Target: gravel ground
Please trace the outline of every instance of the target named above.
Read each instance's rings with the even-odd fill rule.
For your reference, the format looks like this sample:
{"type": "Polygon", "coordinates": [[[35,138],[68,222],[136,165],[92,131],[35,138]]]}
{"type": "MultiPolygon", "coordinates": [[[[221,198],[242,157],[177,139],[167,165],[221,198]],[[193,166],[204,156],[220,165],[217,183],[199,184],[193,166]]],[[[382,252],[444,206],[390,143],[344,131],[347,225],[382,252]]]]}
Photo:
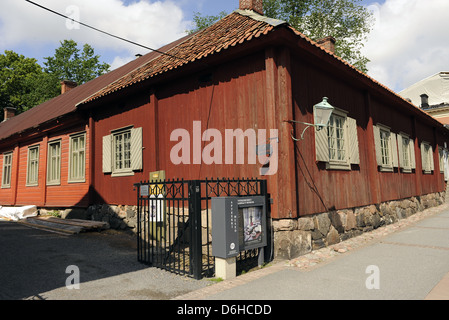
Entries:
{"type": "Polygon", "coordinates": [[[111,230],[83,233],[76,235],[65,236],[31,228],[15,223],[0,221],[0,300],[42,299],[55,300],[166,300],[212,284],[207,278],[199,281],[167,272],[156,268],[147,267],[137,261],[137,256],[135,236],[121,232],[111,230]],[[67,266],[78,266],[80,279],[79,289],[68,289],[65,282],[74,276],[69,270],[66,274],[67,266]]]}

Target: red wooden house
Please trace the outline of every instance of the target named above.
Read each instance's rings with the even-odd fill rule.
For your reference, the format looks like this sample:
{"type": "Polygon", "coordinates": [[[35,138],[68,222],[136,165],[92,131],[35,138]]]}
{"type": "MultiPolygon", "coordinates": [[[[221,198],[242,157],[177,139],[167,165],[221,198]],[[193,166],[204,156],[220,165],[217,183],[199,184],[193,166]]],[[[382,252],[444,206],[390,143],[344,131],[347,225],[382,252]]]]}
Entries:
{"type": "MultiPolygon", "coordinates": [[[[263,17],[261,0],[242,1],[239,9],[212,26],[162,48],[166,54],[150,53],[121,68],[72,90],[57,98],[0,124],[0,151],[3,155],[0,164],[3,168],[2,181],[7,181],[0,191],[0,205],[35,204],[39,206],[86,206],[96,203],[131,205],[136,203],[133,184],[148,179],[151,171],[165,170],[167,178],[202,179],[208,177],[260,177],[261,164],[249,162],[250,155],[246,153],[243,163],[236,161],[240,154],[232,153],[232,161],[226,161],[226,145],[223,141],[221,150],[215,149],[214,163],[206,163],[201,155],[212,139],[202,134],[207,131],[225,137],[227,130],[277,130],[277,136],[267,142],[277,149],[277,174],[265,176],[273,202],[271,210],[272,219],[294,221],[299,218],[330,211],[361,207],[430,194],[439,194],[445,190],[442,155],[449,139],[448,130],[439,122],[373,79],[353,67],[332,52],[332,43],[317,44],[284,22],[263,17]],[[292,139],[303,131],[304,125],[298,122],[313,123],[313,106],[326,96],[335,108],[327,130],[307,129],[301,142],[292,139]],[[180,129],[191,137],[189,159],[180,163],[173,161],[172,152],[179,142],[179,136],[172,135],[180,129]],[[36,180],[29,181],[30,172],[36,176],[36,180]]],[[[247,142],[245,152],[253,146],[247,142]]]]}
{"type": "MultiPolygon", "coordinates": [[[[11,206],[34,205],[39,207],[54,208],[79,207],[87,207],[91,202],[92,179],[90,174],[95,169],[91,166],[93,153],[91,144],[92,130],[91,119],[88,114],[80,113],[75,105],[117,79],[155,57],[156,53],[151,53],[143,57],[139,58],[109,73],[78,87],[70,81],[63,81],[61,95],[55,98],[16,116],[11,108],[5,108],[5,119],[0,125],[0,163],[2,170],[0,196],[0,206],[11,206]]],[[[162,49],[168,50],[170,46],[162,49]]]]}

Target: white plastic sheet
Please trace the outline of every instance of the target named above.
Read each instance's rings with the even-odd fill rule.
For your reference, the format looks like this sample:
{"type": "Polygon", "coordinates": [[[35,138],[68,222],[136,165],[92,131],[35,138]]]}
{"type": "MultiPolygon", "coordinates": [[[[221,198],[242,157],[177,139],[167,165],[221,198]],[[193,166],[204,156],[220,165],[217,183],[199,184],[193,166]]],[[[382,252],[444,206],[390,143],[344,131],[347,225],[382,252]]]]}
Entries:
{"type": "Polygon", "coordinates": [[[37,207],[34,205],[29,205],[31,206],[15,207],[1,207],[0,205],[0,220],[13,221],[17,221],[25,219],[29,217],[33,217],[38,215],[37,207]]]}

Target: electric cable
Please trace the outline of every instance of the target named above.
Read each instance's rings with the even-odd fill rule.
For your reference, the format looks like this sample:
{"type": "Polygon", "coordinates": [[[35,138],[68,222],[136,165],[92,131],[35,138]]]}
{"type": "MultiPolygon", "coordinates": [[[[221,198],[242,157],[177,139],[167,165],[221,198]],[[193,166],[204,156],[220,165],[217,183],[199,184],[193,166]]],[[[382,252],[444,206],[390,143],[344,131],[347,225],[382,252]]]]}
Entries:
{"type": "Polygon", "coordinates": [[[149,47],[130,40],[123,38],[97,28],[76,20],[63,14],[46,7],[34,2],[30,0],[25,0],[25,1],[42,9],[57,15],[66,19],[70,20],[83,26],[94,30],[98,32],[102,33],[115,38],[146,49],[152,51],[159,53],[163,55],[169,56],[176,59],[183,60],[187,62],[189,62],[189,60],[155,49],[149,47]]]}

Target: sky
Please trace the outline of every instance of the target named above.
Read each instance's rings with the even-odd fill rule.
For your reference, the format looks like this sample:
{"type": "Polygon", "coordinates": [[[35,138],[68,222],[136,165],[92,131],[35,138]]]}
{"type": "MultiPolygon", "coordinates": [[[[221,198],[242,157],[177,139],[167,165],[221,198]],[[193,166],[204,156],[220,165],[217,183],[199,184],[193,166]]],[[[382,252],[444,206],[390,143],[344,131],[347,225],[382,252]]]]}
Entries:
{"type": "MultiPolygon", "coordinates": [[[[449,8],[449,0],[362,0],[360,3],[367,7],[373,14],[376,20],[368,39],[363,48],[363,54],[372,61],[368,64],[369,75],[394,91],[398,92],[421,80],[441,71],[449,71],[449,22],[447,15],[449,8]]],[[[97,28],[155,49],[182,37],[191,26],[193,13],[198,12],[204,15],[215,15],[222,11],[229,13],[238,8],[238,0],[77,0],[32,0],[34,2],[97,28]]],[[[146,54],[148,50],[119,40],[97,32],[39,8],[24,0],[0,0],[0,55],[6,50],[11,50],[30,58],[36,58],[42,67],[45,57],[53,56],[63,39],[73,39],[81,46],[86,43],[90,44],[101,57],[101,61],[109,63],[113,69],[133,59],[136,54],[146,54]]]]}

